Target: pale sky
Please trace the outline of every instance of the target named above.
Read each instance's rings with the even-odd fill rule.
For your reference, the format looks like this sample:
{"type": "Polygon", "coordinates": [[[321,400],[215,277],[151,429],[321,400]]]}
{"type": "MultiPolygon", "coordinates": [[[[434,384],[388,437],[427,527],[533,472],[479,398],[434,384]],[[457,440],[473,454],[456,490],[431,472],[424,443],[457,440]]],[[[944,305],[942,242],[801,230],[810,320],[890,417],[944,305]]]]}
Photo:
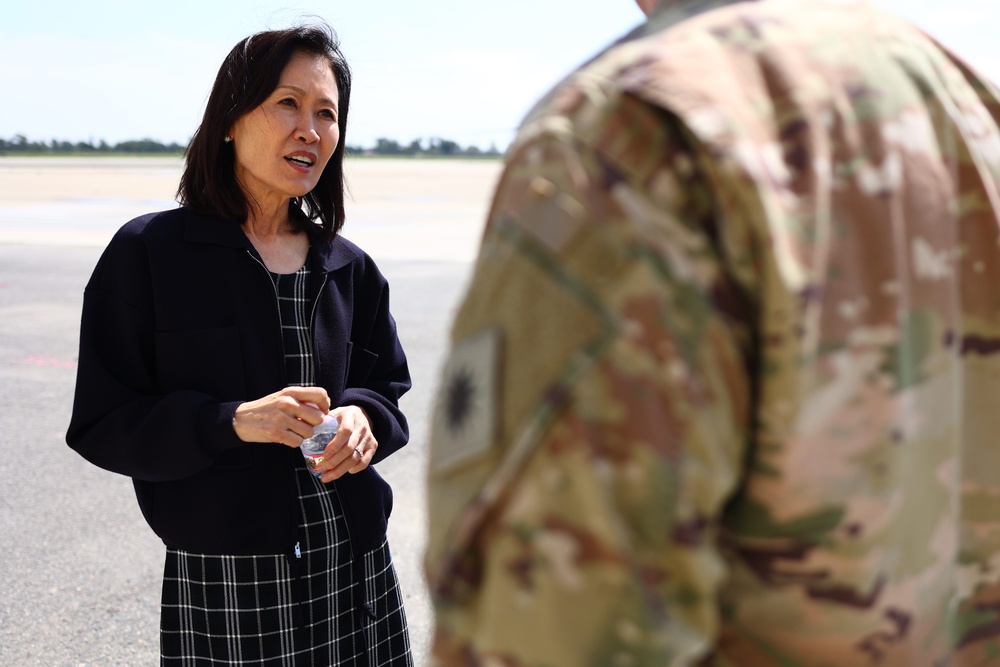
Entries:
{"type": "MultiPolygon", "coordinates": [[[[208,92],[222,59],[236,42],[254,31],[287,25],[309,15],[324,17],[337,31],[355,76],[347,139],[349,144],[371,146],[379,136],[405,143],[436,136],[468,145],[505,147],[534,100],[571,69],[644,18],[632,0],[330,0],[325,1],[183,0],[140,2],[133,0],[20,0],[5,7],[0,17],[0,139],[22,134],[33,140],[109,141],[146,138],[185,144],[199,123],[208,92]]],[[[1000,0],[873,0],[916,23],[952,47],[995,81],[1000,81],[1000,0]]]]}

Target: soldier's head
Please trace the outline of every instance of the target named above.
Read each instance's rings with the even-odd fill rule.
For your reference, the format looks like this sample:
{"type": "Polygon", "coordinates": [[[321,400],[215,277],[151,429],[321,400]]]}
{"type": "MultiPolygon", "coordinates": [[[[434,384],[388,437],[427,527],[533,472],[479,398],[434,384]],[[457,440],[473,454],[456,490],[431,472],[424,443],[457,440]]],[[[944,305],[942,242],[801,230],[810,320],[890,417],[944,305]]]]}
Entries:
{"type": "Polygon", "coordinates": [[[681,0],[634,0],[644,14],[649,15],[659,8],[669,6],[680,1],[681,0]]]}
{"type": "Polygon", "coordinates": [[[657,0],[635,0],[640,9],[648,16],[657,3],[657,0]]]}

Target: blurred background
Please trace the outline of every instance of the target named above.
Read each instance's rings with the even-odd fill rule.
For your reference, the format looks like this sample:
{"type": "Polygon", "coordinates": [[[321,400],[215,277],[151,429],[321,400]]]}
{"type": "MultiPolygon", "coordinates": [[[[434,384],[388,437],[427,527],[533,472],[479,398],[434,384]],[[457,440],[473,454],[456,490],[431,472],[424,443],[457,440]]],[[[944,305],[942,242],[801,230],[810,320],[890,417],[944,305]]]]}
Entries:
{"type": "MultiPolygon", "coordinates": [[[[0,139],[110,143],[147,138],[184,146],[197,126],[220,62],[237,41],[258,30],[285,26],[311,16],[323,17],[338,33],[355,76],[347,143],[370,148],[381,138],[405,144],[443,139],[468,147],[505,149],[518,123],[537,98],[565,73],[644,18],[632,0],[506,0],[499,2],[444,0],[318,1],[177,0],[153,3],[124,0],[9,2],[0,18],[0,88],[6,103],[0,106],[0,139]]],[[[874,0],[877,4],[901,14],[951,46],[994,80],[1000,79],[1000,51],[993,45],[1000,26],[996,0],[874,0]]]]}

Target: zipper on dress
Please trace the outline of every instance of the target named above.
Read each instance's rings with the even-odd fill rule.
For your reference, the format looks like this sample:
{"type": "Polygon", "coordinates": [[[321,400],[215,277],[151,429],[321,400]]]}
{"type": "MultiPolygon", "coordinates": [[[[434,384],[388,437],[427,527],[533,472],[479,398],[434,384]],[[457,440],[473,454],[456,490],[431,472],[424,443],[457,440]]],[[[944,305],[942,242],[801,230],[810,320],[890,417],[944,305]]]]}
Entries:
{"type": "Polygon", "coordinates": [[[309,323],[311,332],[315,335],[315,318],[318,305],[321,296],[329,277],[327,273],[323,272],[321,282],[314,298],[310,315],[310,319],[309,323]]]}
{"type": "Polygon", "coordinates": [[[275,298],[275,305],[279,327],[278,328],[278,339],[282,347],[281,352],[280,365],[282,377],[282,386],[287,385],[287,379],[285,371],[284,356],[284,349],[283,332],[281,328],[280,303],[278,288],[271,276],[271,274],[264,263],[254,253],[247,249],[246,251],[249,257],[261,267],[264,272],[264,274],[272,288],[275,298]]]}
{"type": "Polygon", "coordinates": [[[316,329],[315,324],[317,308],[329,277],[328,273],[323,272],[321,282],[313,300],[309,321],[310,338],[309,343],[312,348],[310,352],[313,358],[313,362],[314,381],[318,383],[319,379],[321,366],[321,361],[316,353],[316,329]]]}
{"type": "MultiPolygon", "coordinates": [[[[278,340],[281,346],[279,369],[281,373],[281,386],[287,386],[287,377],[284,359],[284,349],[283,332],[281,328],[281,323],[279,295],[278,288],[271,276],[270,272],[260,258],[253,253],[250,249],[246,249],[246,253],[254,262],[260,266],[264,273],[264,276],[271,285],[275,298],[274,302],[278,325],[278,340]]],[[[292,511],[289,518],[293,526],[297,525],[298,517],[292,503],[292,511]]],[[[296,559],[301,559],[300,543],[296,541],[293,551],[296,559]]],[[[292,477],[292,483],[295,484],[294,477],[297,474],[295,468],[291,468],[290,474],[292,477]]],[[[292,562],[289,555],[289,562],[292,562]]]]}
{"type": "Polygon", "coordinates": [[[249,257],[255,261],[265,272],[265,274],[269,281],[272,286],[276,299],[278,299],[278,290],[277,286],[274,281],[271,277],[271,273],[263,262],[248,249],[246,251],[249,257]]]}

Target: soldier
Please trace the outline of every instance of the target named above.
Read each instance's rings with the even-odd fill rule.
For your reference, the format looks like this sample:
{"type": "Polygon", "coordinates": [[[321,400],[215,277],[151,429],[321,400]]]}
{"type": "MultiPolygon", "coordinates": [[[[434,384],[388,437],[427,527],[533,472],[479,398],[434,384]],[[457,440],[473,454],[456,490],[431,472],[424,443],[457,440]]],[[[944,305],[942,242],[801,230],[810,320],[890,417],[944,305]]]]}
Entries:
{"type": "Polygon", "coordinates": [[[541,666],[1000,666],[1000,346],[1000,99],[994,86],[918,29],[862,0],[639,0],[650,19],[560,83],[527,117],[508,153],[473,277],[457,316],[434,417],[429,475],[430,531],[425,567],[437,616],[433,652],[438,665],[541,666]]]}

